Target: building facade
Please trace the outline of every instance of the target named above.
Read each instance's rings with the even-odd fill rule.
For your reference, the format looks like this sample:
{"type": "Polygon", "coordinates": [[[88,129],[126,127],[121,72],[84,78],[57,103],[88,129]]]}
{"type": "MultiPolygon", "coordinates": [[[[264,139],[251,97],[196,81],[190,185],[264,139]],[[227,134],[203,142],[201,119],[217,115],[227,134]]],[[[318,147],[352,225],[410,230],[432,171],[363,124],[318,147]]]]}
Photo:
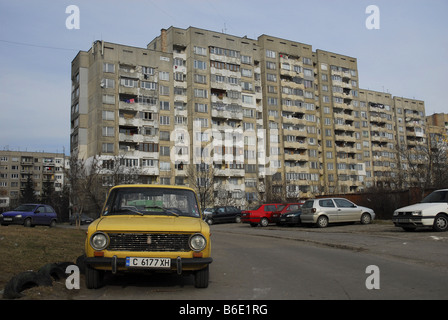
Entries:
{"type": "Polygon", "coordinates": [[[46,183],[51,183],[55,191],[61,191],[65,182],[65,169],[68,165],[66,157],[63,153],[30,152],[2,150],[0,153],[0,208],[8,208],[18,204],[21,193],[24,189],[29,177],[32,180],[36,198],[39,198],[43,193],[46,183]]]}
{"type": "Polygon", "coordinates": [[[283,194],[283,198],[309,197],[316,194],[359,192],[368,187],[385,183],[395,176],[401,166],[397,150],[400,145],[407,146],[426,141],[424,101],[394,97],[390,94],[361,89],[356,58],[320,50],[314,51],[311,45],[265,35],[251,39],[190,27],[186,29],[172,27],[165,29],[143,49],[96,40],[89,51],[80,51],[72,63],[71,152],[86,160],[98,156],[105,162],[120,155],[124,167],[138,167],[142,183],[188,184],[188,166],[193,165],[199,168],[202,163],[213,171],[216,194],[233,199],[240,205],[260,199],[267,193],[283,194]]]}

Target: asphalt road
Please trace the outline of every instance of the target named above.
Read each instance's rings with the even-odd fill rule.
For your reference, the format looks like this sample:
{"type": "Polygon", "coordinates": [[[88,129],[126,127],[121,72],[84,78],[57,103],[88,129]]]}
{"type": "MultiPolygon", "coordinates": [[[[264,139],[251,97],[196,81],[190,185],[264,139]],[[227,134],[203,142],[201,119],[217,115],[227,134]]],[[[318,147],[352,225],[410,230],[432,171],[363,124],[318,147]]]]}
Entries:
{"type": "Polygon", "coordinates": [[[245,224],[223,224],[212,226],[212,249],[214,261],[211,266],[209,287],[205,289],[194,289],[193,276],[161,275],[118,275],[112,278],[107,278],[106,286],[96,290],[87,290],[82,282],[81,289],[71,295],[72,299],[102,300],[115,299],[138,300],[143,299],[164,300],[268,300],[323,299],[327,300],[374,299],[448,299],[448,234],[428,231],[407,233],[389,224],[331,226],[325,229],[280,227],[252,228],[245,224]],[[369,266],[375,266],[372,272],[369,266]]]}

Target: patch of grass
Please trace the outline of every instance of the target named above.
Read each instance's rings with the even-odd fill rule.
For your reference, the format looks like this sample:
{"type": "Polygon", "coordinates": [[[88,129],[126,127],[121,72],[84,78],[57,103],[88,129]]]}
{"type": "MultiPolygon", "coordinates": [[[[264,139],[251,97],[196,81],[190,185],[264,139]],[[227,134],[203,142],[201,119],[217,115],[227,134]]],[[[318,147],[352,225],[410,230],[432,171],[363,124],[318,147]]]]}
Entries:
{"type": "Polygon", "coordinates": [[[15,275],[28,270],[37,271],[44,265],[48,263],[69,262],[76,262],[77,257],[84,253],[84,244],[86,236],[85,230],[74,229],[70,228],[51,228],[43,226],[37,226],[33,228],[26,228],[22,226],[0,226],[0,292],[4,288],[7,282],[15,275]]]}

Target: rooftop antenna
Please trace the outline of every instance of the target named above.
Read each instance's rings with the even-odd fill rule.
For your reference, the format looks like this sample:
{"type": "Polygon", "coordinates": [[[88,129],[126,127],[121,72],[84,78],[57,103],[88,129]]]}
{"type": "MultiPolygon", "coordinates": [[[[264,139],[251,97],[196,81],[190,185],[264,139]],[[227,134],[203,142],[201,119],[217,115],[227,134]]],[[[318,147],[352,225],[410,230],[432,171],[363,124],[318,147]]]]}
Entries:
{"type": "Polygon", "coordinates": [[[227,33],[226,23],[224,23],[224,28],[222,29],[222,33],[225,34],[227,33]]]}

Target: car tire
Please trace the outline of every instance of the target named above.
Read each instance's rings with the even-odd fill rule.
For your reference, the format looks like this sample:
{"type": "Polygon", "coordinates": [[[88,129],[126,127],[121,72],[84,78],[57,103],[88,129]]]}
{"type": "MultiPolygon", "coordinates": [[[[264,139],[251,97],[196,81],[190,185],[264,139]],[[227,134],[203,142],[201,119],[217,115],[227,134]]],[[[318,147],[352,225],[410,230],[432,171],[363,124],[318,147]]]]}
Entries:
{"type": "Polygon", "coordinates": [[[236,216],[235,221],[237,223],[241,223],[241,216],[236,216]]]}
{"type": "Polygon", "coordinates": [[[445,214],[441,213],[436,216],[434,220],[433,229],[438,232],[444,232],[448,230],[448,216],[445,214]]]}
{"type": "Polygon", "coordinates": [[[54,220],[52,220],[49,225],[50,228],[52,228],[56,226],[56,221],[54,220]]]}
{"type": "Polygon", "coordinates": [[[328,226],[328,218],[325,216],[319,216],[317,220],[316,225],[320,228],[324,228],[328,226]]]}
{"type": "Polygon", "coordinates": [[[57,281],[60,280],[64,279],[68,276],[65,273],[65,269],[61,268],[58,264],[54,263],[50,263],[45,265],[38,270],[38,273],[51,278],[57,281]]]}
{"type": "Polygon", "coordinates": [[[52,286],[52,280],[49,276],[30,271],[26,271],[28,272],[23,272],[13,277],[6,285],[4,289],[3,296],[6,299],[12,299],[19,298],[23,296],[21,292],[27,289],[38,286],[52,286]]]}
{"type": "Polygon", "coordinates": [[[206,288],[208,287],[209,279],[209,266],[207,265],[208,266],[203,269],[199,270],[195,272],[194,276],[195,280],[194,278],[195,287],[198,288],[206,288]]]}
{"type": "Polygon", "coordinates": [[[103,283],[104,275],[104,271],[97,270],[89,266],[86,266],[85,271],[85,279],[86,287],[89,289],[97,289],[101,287],[102,287],[103,283]]]}
{"type": "Polygon", "coordinates": [[[364,225],[370,224],[372,220],[370,214],[368,213],[363,213],[361,217],[360,223],[364,225]]]}
{"type": "Polygon", "coordinates": [[[263,227],[267,227],[269,223],[268,219],[266,218],[262,218],[260,221],[260,225],[263,227]]]}
{"type": "Polygon", "coordinates": [[[206,220],[207,224],[209,225],[213,225],[213,219],[209,218],[207,219],[206,220]]]}
{"type": "Polygon", "coordinates": [[[26,227],[33,227],[32,223],[31,218],[27,218],[26,220],[25,218],[24,225],[26,227]]]}

